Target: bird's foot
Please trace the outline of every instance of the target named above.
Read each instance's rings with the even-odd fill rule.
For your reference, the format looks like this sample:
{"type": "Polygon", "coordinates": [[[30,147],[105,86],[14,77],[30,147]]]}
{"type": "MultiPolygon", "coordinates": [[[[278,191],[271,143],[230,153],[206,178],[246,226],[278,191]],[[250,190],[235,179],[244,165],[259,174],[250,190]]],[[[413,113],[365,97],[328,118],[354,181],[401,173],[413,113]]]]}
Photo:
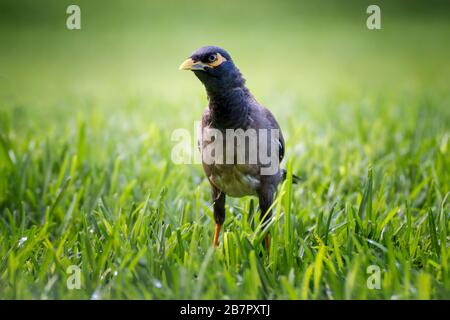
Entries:
{"type": "Polygon", "coordinates": [[[267,251],[267,255],[269,255],[270,251],[270,235],[268,234],[267,233],[264,239],[265,245],[265,247],[267,251]]]}
{"type": "Polygon", "coordinates": [[[213,246],[216,247],[218,246],[218,241],[221,228],[221,224],[216,224],[214,236],[213,242],[213,246]]]}

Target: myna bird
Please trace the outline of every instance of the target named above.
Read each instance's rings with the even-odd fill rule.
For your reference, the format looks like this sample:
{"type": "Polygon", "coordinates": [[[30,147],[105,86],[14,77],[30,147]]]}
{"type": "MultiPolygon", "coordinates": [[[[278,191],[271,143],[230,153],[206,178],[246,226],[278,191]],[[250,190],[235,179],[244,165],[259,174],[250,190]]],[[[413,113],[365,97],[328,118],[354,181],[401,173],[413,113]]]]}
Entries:
{"type": "MultiPolygon", "coordinates": [[[[245,85],[245,80],[229,54],[223,48],[212,46],[206,46],[197,50],[186,60],[180,66],[180,70],[192,70],[205,87],[209,103],[202,116],[201,125],[202,133],[206,129],[215,129],[223,133],[224,145],[236,141],[229,141],[225,132],[229,129],[245,131],[252,129],[258,132],[262,129],[269,131],[274,129],[279,133],[275,141],[270,137],[265,142],[276,146],[277,167],[268,174],[263,174],[262,169],[268,165],[262,163],[258,157],[257,163],[249,162],[250,152],[259,152],[265,138],[258,138],[256,148],[249,148],[246,154],[244,163],[231,163],[224,161],[211,163],[203,160],[203,167],[212,189],[213,208],[216,225],[213,243],[217,247],[220,230],[225,218],[225,196],[240,197],[250,195],[257,196],[264,224],[271,218],[271,208],[278,185],[287,173],[279,168],[279,164],[283,158],[285,143],[279,126],[273,114],[267,109],[259,104],[245,85]]],[[[199,142],[200,152],[204,151],[212,141],[202,135],[199,142]]],[[[269,249],[269,239],[268,234],[265,238],[265,247],[269,249]]],[[[224,157],[227,152],[224,147],[224,157]]],[[[269,146],[265,149],[273,150],[269,146]]]]}

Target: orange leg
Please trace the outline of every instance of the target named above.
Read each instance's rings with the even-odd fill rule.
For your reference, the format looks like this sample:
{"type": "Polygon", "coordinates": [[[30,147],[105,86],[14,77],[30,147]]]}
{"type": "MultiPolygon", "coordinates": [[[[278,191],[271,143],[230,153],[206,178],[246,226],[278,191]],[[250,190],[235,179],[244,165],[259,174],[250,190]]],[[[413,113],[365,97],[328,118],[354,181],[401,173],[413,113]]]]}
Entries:
{"type": "Polygon", "coordinates": [[[221,224],[216,224],[214,236],[213,243],[213,244],[216,248],[218,245],[218,241],[221,228],[221,224]]]}
{"type": "Polygon", "coordinates": [[[268,234],[267,233],[264,239],[266,249],[268,254],[269,254],[270,244],[270,235],[268,234]]]}

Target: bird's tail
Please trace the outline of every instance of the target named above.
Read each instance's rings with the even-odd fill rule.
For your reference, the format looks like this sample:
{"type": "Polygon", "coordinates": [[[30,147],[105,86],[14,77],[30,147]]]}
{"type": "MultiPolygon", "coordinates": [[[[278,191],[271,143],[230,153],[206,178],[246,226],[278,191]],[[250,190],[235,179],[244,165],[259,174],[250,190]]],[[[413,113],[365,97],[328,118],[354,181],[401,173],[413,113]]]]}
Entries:
{"type": "MultiPolygon", "coordinates": [[[[303,181],[304,181],[304,179],[294,174],[292,174],[292,183],[294,184],[298,184],[303,181]]],[[[287,171],[285,169],[281,169],[282,179],[282,181],[286,180],[287,176],[287,171]]]]}

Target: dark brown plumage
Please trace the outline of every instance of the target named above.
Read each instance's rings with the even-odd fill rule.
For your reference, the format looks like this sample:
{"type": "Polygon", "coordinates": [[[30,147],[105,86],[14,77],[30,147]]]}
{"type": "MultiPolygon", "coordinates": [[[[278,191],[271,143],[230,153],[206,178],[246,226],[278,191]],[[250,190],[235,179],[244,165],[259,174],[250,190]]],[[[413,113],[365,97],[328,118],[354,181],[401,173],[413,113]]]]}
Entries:
{"type": "MultiPolygon", "coordinates": [[[[201,130],[215,129],[221,132],[224,139],[223,155],[225,159],[227,152],[225,145],[230,142],[226,135],[227,129],[253,130],[258,133],[265,129],[268,134],[267,141],[268,146],[267,155],[276,157],[276,167],[272,174],[262,174],[261,169],[270,166],[258,156],[256,162],[250,162],[252,154],[247,147],[244,162],[239,164],[236,157],[238,146],[233,138],[234,157],[233,163],[207,162],[203,160],[203,167],[206,175],[211,185],[212,193],[214,216],[216,224],[216,230],[213,243],[217,246],[220,229],[225,219],[225,196],[240,197],[248,195],[257,196],[259,200],[259,205],[266,223],[271,216],[269,209],[272,204],[277,187],[285,173],[280,169],[279,165],[284,155],[284,140],[279,126],[275,118],[270,111],[258,103],[245,85],[245,81],[228,53],[219,47],[208,46],[198,49],[179,68],[186,70],[192,70],[206,88],[209,104],[202,116],[201,130]],[[277,130],[278,135],[277,139],[271,139],[270,134],[273,129],[277,130]],[[269,149],[274,145],[276,149],[269,149]]],[[[214,140],[203,135],[199,144],[201,151],[205,151],[214,140]]],[[[255,150],[260,151],[264,137],[258,136],[255,150]]],[[[265,243],[268,249],[269,244],[267,236],[265,243]]]]}

